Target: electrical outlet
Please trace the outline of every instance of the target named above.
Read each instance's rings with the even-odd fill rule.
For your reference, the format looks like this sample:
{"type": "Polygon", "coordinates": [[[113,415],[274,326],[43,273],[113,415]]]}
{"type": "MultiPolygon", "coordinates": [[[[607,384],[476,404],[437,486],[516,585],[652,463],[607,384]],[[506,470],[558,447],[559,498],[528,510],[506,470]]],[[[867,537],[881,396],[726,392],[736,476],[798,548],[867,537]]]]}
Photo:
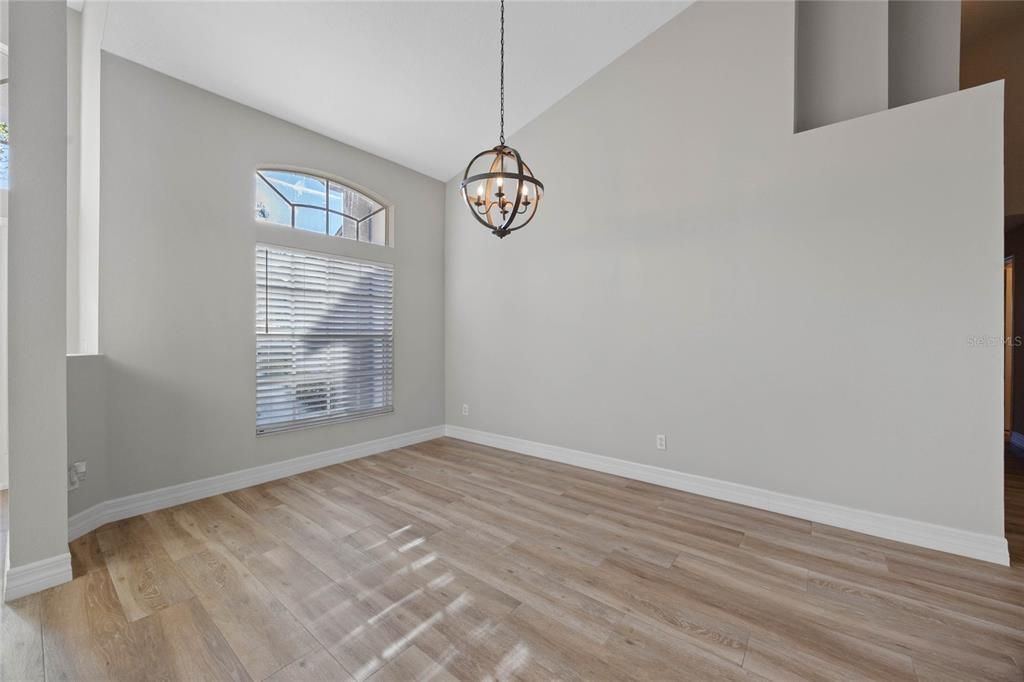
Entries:
{"type": "Polygon", "coordinates": [[[73,468],[79,481],[85,480],[87,473],[87,461],[83,460],[81,461],[77,461],[72,464],[73,468]]]}
{"type": "Polygon", "coordinates": [[[667,450],[666,436],[663,434],[656,434],[656,448],[659,450],[667,450]]]}
{"type": "Polygon", "coordinates": [[[464,416],[468,416],[469,414],[469,405],[467,404],[463,404],[462,407],[462,415],[464,416]]]}

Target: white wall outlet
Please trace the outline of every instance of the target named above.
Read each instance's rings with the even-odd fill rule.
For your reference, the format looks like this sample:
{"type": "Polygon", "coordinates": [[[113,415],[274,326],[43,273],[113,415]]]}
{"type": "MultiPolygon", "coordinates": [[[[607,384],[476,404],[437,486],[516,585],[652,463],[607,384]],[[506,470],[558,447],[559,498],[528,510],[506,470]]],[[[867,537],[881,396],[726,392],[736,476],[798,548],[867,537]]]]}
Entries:
{"type": "Polygon", "coordinates": [[[72,466],[77,476],[80,481],[86,479],[87,471],[87,461],[83,460],[74,462],[72,466]]]}
{"type": "Polygon", "coordinates": [[[468,416],[469,414],[469,405],[467,404],[463,404],[462,407],[462,415],[464,416],[468,416]]]}
{"type": "Polygon", "coordinates": [[[73,466],[68,468],[68,490],[71,491],[77,489],[79,486],[79,479],[75,470],[73,466]]]}
{"type": "Polygon", "coordinates": [[[659,450],[666,450],[667,448],[666,436],[663,434],[656,434],[656,448],[659,450]]]}

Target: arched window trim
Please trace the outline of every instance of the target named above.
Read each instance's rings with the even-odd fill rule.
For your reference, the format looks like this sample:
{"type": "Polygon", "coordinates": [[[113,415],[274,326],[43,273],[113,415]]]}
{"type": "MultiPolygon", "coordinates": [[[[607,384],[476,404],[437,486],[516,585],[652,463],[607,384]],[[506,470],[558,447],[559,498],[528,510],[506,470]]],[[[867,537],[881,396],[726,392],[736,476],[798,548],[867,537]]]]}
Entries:
{"type": "Polygon", "coordinates": [[[344,220],[333,235],[328,231],[329,216],[333,214],[352,221],[356,224],[357,236],[353,241],[370,244],[388,246],[393,246],[392,205],[375,193],[347,180],[318,171],[287,165],[258,166],[254,174],[283,201],[290,207],[291,217],[290,226],[267,220],[268,224],[279,225],[296,229],[296,212],[297,208],[308,208],[325,212],[325,236],[350,239],[339,233],[344,229],[344,220]],[[379,208],[360,219],[341,211],[330,208],[330,200],[326,201],[324,206],[304,203],[293,203],[263,174],[266,172],[277,172],[299,174],[323,182],[328,195],[332,184],[356,193],[379,205],[379,208]],[[363,223],[382,213],[385,217],[385,236],[383,244],[360,239],[359,236],[363,223]]]}

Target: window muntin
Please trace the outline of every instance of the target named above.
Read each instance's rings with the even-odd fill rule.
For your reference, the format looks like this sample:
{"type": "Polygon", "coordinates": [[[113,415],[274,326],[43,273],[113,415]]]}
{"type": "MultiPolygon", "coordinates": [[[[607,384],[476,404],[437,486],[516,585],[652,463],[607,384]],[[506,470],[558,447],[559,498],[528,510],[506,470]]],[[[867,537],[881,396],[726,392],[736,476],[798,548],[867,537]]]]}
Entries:
{"type": "Polygon", "coordinates": [[[387,211],[385,206],[351,187],[327,178],[288,170],[262,169],[255,173],[255,215],[257,220],[278,224],[302,230],[381,245],[388,244],[387,211]]]}
{"type": "Polygon", "coordinates": [[[256,247],[256,427],[259,434],[386,413],[393,411],[393,266],[385,264],[364,262],[270,246],[261,245],[256,247]]]}

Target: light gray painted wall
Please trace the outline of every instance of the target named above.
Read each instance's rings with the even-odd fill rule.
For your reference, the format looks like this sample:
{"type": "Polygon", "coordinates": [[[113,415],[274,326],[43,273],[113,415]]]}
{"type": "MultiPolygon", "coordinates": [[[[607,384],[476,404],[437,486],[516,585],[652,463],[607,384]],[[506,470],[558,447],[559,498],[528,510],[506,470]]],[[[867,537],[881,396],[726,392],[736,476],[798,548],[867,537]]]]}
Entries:
{"type": "Polygon", "coordinates": [[[1001,335],[1002,199],[1002,85],[994,84],[794,135],[792,131],[794,10],[792,3],[696,3],[511,138],[547,188],[536,222],[501,242],[477,225],[457,195],[457,177],[447,187],[446,250],[446,416],[449,423],[848,506],[1002,537],[1002,345],[972,346],[968,337],[1001,335]],[[668,450],[655,450],[657,433],[667,434],[668,450]]]}
{"type": "Polygon", "coordinates": [[[888,3],[871,0],[797,0],[796,5],[796,46],[797,52],[795,129],[801,131],[884,110],[888,107],[888,3]]]}
{"type": "Polygon", "coordinates": [[[78,488],[68,492],[68,514],[73,515],[107,499],[107,470],[106,358],[102,355],[68,355],[67,360],[68,407],[67,412],[68,446],[68,465],[77,461],[86,461],[88,469],[84,480],[80,480],[78,488]]]}
{"type": "Polygon", "coordinates": [[[10,524],[9,555],[12,568],[67,552],[67,518],[66,463],[67,458],[65,336],[66,269],[67,95],[66,7],[65,1],[11,2],[10,127],[18,132],[11,139],[11,172],[9,250],[9,334],[10,524]]]}
{"type": "Polygon", "coordinates": [[[99,341],[106,359],[107,497],[118,497],[435,425],[443,422],[443,183],[105,53],[102,57],[101,198],[99,341]],[[391,263],[395,265],[395,411],[392,415],[255,438],[254,245],[261,241],[391,263]],[[287,165],[319,170],[370,189],[394,204],[395,247],[390,249],[255,223],[253,170],[264,165],[287,165]]]}
{"type": "Polygon", "coordinates": [[[889,107],[896,107],[959,90],[961,2],[949,0],[889,0],[889,107]]]}

